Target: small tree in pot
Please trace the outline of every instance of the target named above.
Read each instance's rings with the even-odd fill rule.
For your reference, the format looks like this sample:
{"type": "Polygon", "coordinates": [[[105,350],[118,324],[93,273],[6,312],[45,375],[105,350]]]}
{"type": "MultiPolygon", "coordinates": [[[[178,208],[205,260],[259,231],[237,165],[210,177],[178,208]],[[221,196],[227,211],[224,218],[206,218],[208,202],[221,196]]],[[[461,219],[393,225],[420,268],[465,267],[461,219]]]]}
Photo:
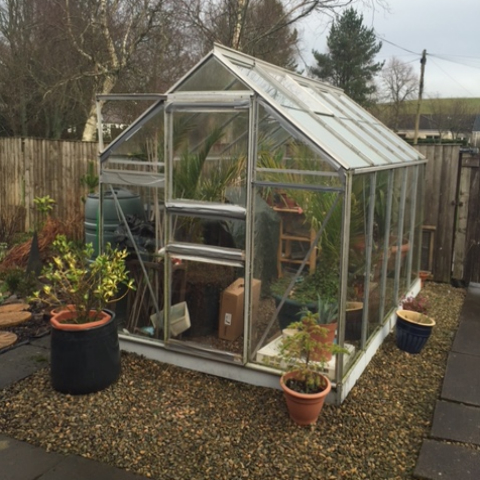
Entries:
{"type": "Polygon", "coordinates": [[[332,388],[330,381],[324,373],[326,361],[325,357],[318,359],[318,352],[328,352],[332,354],[348,352],[334,343],[324,344],[327,333],[326,328],[318,324],[317,314],[307,310],[300,321],[292,323],[289,327],[290,334],[283,337],[280,348],[280,355],[287,365],[287,372],[282,375],[280,384],[285,396],[290,416],[298,425],[309,425],[316,422],[323,406],[325,399],[332,388]]]}
{"type": "Polygon", "coordinates": [[[51,341],[51,375],[53,387],[60,392],[74,394],[90,393],[105,388],[118,379],[120,372],[120,354],[117,330],[113,313],[105,309],[107,305],[120,299],[119,290],[121,285],[125,285],[127,290],[134,288],[125,266],[126,250],[120,251],[107,246],[105,252],[92,260],[93,249],[92,245],[78,247],[63,236],[58,236],[53,245],[57,253],[50,264],[45,267],[42,277],[47,281],[41,291],[35,293],[34,298],[58,309],[50,320],[52,328],[51,341]],[[59,309],[59,305],[66,305],[65,309],[59,309]]]}

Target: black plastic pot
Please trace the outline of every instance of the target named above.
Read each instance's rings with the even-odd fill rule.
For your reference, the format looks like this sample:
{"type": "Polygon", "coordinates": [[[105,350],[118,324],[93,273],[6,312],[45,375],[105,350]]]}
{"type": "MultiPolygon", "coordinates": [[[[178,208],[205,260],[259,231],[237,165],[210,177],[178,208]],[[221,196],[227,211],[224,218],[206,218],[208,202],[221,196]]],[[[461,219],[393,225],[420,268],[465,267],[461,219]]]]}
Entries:
{"type": "Polygon", "coordinates": [[[345,337],[344,337],[346,341],[357,341],[361,339],[362,324],[363,314],[363,303],[359,302],[347,302],[347,306],[345,328],[345,337]]]}
{"type": "Polygon", "coordinates": [[[51,380],[53,388],[62,393],[75,394],[86,394],[96,392],[106,388],[117,380],[121,371],[119,342],[114,312],[107,311],[112,316],[108,322],[100,326],[73,331],[61,330],[52,326],[51,333],[51,380]]]}
{"type": "MultiPolygon", "coordinates": [[[[301,318],[301,312],[307,307],[311,312],[316,313],[317,311],[317,304],[315,303],[308,304],[307,306],[297,301],[287,298],[282,306],[278,315],[278,319],[279,325],[281,330],[288,328],[291,323],[299,321],[301,318]]],[[[282,297],[278,295],[273,295],[275,300],[275,305],[277,308],[281,301],[282,297]]]]}

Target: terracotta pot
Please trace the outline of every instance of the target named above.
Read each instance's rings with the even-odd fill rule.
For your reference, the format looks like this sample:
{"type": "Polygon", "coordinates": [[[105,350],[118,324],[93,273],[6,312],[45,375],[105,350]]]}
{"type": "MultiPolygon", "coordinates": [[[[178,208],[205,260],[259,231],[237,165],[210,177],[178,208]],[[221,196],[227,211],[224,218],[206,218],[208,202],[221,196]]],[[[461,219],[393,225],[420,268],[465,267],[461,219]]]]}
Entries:
{"type": "Polygon", "coordinates": [[[425,285],[425,281],[430,277],[431,273],[432,272],[426,271],[419,271],[419,277],[421,281],[421,287],[423,288],[425,285]]]}
{"type": "Polygon", "coordinates": [[[89,315],[92,321],[87,323],[79,324],[70,322],[76,318],[76,312],[74,308],[71,310],[69,309],[61,310],[53,314],[50,320],[52,326],[60,330],[76,331],[80,330],[84,330],[87,328],[92,328],[103,325],[109,321],[111,317],[107,312],[103,311],[99,312],[91,311],[89,315]]]}
{"type": "Polygon", "coordinates": [[[296,373],[294,371],[283,374],[280,380],[280,384],[285,396],[288,411],[291,419],[299,425],[310,425],[316,423],[324,404],[324,401],[331,389],[331,384],[327,376],[321,375],[324,379],[327,387],[321,392],[313,394],[304,394],[296,392],[287,387],[286,382],[291,378],[295,378],[296,373]]]}
{"type": "MultiPolygon", "coordinates": [[[[330,324],[319,325],[327,330],[327,336],[323,337],[319,335],[312,334],[312,338],[321,344],[325,346],[331,346],[334,342],[338,325],[338,323],[334,323],[330,324]]],[[[332,353],[330,348],[320,347],[313,352],[311,356],[313,361],[320,361],[329,362],[332,357],[332,353]]]]}
{"type": "Polygon", "coordinates": [[[51,316],[56,315],[62,311],[66,310],[70,311],[74,311],[75,310],[75,306],[72,304],[68,304],[66,305],[61,305],[63,306],[53,308],[50,312],[49,312],[51,316]]]}

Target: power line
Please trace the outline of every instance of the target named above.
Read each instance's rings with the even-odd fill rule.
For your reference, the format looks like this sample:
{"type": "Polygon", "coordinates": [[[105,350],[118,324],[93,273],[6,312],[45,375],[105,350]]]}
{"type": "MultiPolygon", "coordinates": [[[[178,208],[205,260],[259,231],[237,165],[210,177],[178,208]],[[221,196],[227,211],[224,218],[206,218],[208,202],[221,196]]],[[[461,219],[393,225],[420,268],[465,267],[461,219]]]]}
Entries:
{"type": "MultiPolygon", "coordinates": [[[[480,69],[480,65],[476,66],[464,62],[452,60],[447,57],[449,56],[438,55],[440,54],[429,54],[429,56],[442,60],[457,64],[464,66],[470,67],[471,68],[480,69]]],[[[478,59],[479,60],[480,62],[480,59],[478,59]]]]}
{"type": "Polygon", "coordinates": [[[414,52],[410,50],[400,46],[386,39],[380,35],[378,33],[374,32],[376,37],[383,42],[385,42],[400,49],[405,51],[411,54],[413,54],[419,57],[421,57],[422,54],[417,52],[414,52]]]}
{"type": "Polygon", "coordinates": [[[441,67],[439,66],[437,62],[436,62],[432,59],[430,59],[434,65],[438,68],[453,81],[458,84],[461,88],[471,95],[474,96],[474,94],[467,89],[454,78],[447,72],[441,67]]]}

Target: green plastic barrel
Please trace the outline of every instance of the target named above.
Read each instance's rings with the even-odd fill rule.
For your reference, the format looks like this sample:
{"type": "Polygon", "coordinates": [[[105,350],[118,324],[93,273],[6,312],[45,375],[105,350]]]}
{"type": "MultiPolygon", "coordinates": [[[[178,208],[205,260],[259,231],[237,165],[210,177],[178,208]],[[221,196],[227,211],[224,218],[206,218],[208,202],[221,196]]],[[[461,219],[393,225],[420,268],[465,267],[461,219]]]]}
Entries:
{"type": "MultiPolygon", "coordinates": [[[[89,194],[85,204],[85,239],[86,243],[92,243],[94,248],[94,256],[98,256],[98,233],[99,198],[99,194],[89,194]]],[[[104,245],[107,243],[113,243],[114,232],[121,221],[121,217],[117,210],[117,206],[111,191],[104,192],[103,209],[103,235],[104,245]]],[[[117,189],[115,192],[120,206],[125,216],[133,215],[143,220],[145,219],[145,210],[140,195],[131,192],[127,190],[117,189]]]]}

